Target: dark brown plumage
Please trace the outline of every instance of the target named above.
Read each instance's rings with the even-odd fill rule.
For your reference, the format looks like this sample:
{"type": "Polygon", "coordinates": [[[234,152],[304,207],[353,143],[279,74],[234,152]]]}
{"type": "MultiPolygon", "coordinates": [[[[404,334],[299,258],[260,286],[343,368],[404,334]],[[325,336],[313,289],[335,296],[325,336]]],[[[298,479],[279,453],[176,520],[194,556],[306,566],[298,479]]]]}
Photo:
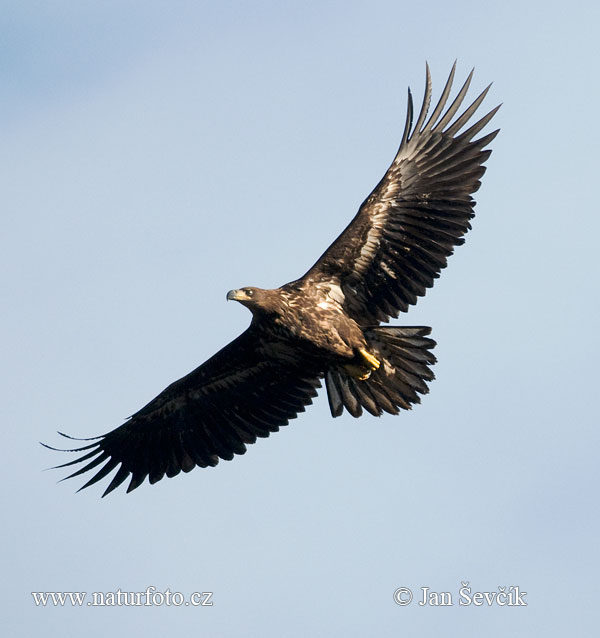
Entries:
{"type": "Polygon", "coordinates": [[[475,138],[497,111],[498,106],[461,133],[487,94],[489,87],[459,116],[455,117],[469,88],[472,72],[451,105],[445,110],[455,72],[454,65],[440,99],[430,118],[431,78],[427,67],[425,98],[414,127],[411,91],[404,133],[395,160],[348,226],[304,276],[275,290],[248,288],[230,291],[226,297],[246,305],[254,314],[250,328],[198,368],[170,386],[118,428],[72,451],[85,453],[61,467],[87,462],[67,479],[99,468],[81,490],[117,470],[105,491],[104,496],[129,478],[128,492],[139,486],[147,477],[150,483],[195,468],[216,465],[220,458],[228,460],[246,451],[246,445],[279,429],[311,403],[324,377],[332,416],[336,417],[345,410],[357,418],[364,410],[376,415],[408,409],[428,391],[427,382],[435,378],[430,368],[435,361],[428,327],[383,327],[378,325],[405,311],[432,286],[456,246],[464,242],[463,236],[469,229],[475,203],[471,196],[478,188],[491,150],[484,150],[499,131],[475,138]]]}

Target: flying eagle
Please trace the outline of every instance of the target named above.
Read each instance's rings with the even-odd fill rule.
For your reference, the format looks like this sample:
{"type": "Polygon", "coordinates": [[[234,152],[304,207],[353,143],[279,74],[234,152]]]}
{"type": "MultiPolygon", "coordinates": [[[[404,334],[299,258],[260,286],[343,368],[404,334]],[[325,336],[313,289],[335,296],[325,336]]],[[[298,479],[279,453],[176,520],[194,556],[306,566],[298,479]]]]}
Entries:
{"type": "Polygon", "coordinates": [[[399,149],[388,170],[346,228],[303,277],[274,290],[246,287],[227,292],[227,299],[238,301],[250,310],[253,318],[248,329],[198,368],[172,384],[119,427],[102,436],[85,440],[92,443],[68,451],[85,453],[58,468],[85,462],[84,466],[65,478],[72,478],[101,466],[81,490],[96,483],[118,467],[103,496],[130,478],[128,492],[140,486],[147,477],[150,483],[201,467],[212,466],[246,452],[246,446],[286,425],[312,402],[324,377],[332,417],[340,416],[345,409],[355,418],[365,410],[375,416],[411,408],[428,390],[427,383],[435,377],[430,367],[436,362],[429,327],[380,326],[414,304],[430,288],[469,228],[475,203],[471,196],[478,189],[490,151],[485,149],[499,131],[476,137],[496,113],[498,106],[462,132],[486,96],[489,86],[456,118],[471,83],[472,71],[450,106],[446,108],[455,73],[455,63],[434,111],[428,118],[432,79],[427,65],[424,101],[414,127],[412,97],[409,89],[406,123],[399,149]]]}

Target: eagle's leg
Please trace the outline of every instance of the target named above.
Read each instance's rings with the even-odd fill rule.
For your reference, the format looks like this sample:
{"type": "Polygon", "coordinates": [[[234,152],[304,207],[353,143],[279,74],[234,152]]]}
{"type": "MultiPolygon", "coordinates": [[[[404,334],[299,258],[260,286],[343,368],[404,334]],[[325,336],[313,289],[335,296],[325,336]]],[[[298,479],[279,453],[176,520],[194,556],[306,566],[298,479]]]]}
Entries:
{"type": "Polygon", "coordinates": [[[367,364],[371,370],[377,370],[380,366],[380,361],[366,350],[363,347],[358,350],[363,359],[367,362],[367,364]]]}
{"type": "Polygon", "coordinates": [[[370,376],[372,371],[378,369],[380,366],[380,361],[366,350],[361,347],[358,351],[364,362],[360,364],[348,364],[344,366],[345,370],[353,377],[361,381],[367,380],[370,376]]]}

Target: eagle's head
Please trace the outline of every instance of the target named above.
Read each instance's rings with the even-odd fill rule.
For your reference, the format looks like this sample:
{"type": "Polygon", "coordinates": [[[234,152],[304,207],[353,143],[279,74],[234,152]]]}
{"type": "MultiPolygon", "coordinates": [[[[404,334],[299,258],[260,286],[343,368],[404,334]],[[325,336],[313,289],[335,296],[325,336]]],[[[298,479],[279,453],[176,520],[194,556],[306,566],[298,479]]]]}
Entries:
{"type": "Polygon", "coordinates": [[[269,290],[253,287],[243,287],[245,288],[230,290],[227,294],[227,300],[234,300],[249,308],[254,314],[269,313],[277,312],[280,302],[280,296],[277,290],[269,290]]]}

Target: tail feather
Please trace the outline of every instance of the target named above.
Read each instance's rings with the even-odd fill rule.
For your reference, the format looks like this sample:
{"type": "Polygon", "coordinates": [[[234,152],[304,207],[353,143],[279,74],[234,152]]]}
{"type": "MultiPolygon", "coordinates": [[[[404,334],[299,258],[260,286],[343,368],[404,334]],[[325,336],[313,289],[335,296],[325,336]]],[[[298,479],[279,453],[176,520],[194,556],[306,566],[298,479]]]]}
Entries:
{"type": "Polygon", "coordinates": [[[367,341],[368,349],[381,363],[380,367],[372,372],[367,380],[362,381],[351,376],[341,367],[331,368],[326,374],[326,384],[329,403],[332,416],[340,416],[345,408],[354,417],[360,417],[364,409],[378,417],[384,412],[396,414],[402,409],[411,409],[412,404],[420,403],[420,395],[428,393],[427,382],[436,378],[430,367],[437,361],[431,350],[436,344],[434,340],[428,337],[432,329],[423,326],[403,327],[384,326],[366,329],[364,333],[367,341]]]}

